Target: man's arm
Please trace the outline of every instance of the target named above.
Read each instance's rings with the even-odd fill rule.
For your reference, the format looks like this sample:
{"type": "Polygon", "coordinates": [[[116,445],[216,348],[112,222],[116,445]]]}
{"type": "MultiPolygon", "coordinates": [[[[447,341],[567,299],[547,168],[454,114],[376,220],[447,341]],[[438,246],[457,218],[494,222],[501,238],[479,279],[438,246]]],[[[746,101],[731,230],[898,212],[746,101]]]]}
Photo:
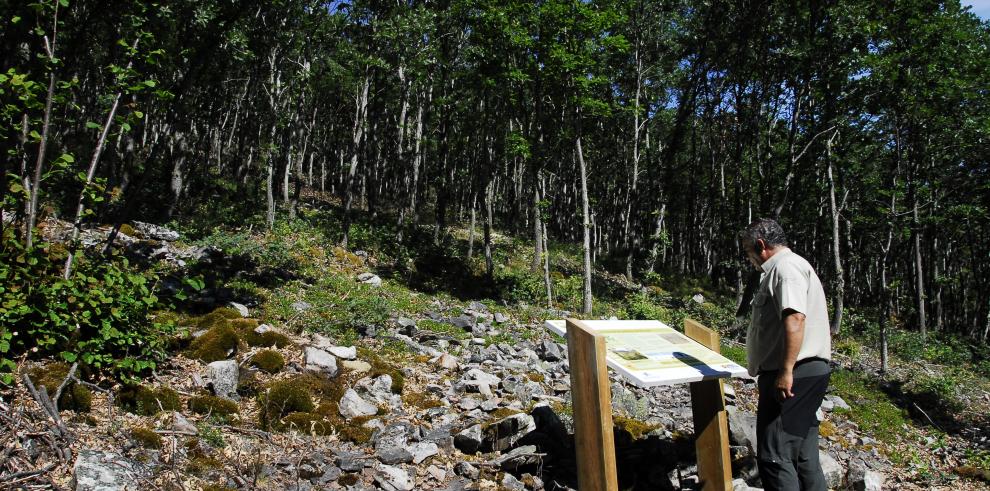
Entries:
{"type": "Polygon", "coordinates": [[[784,345],[784,357],[776,382],[777,395],[778,399],[783,400],[793,397],[792,387],[793,383],[793,369],[803,341],[805,325],[805,315],[792,309],[787,309],[782,313],[785,333],[784,345]]]}

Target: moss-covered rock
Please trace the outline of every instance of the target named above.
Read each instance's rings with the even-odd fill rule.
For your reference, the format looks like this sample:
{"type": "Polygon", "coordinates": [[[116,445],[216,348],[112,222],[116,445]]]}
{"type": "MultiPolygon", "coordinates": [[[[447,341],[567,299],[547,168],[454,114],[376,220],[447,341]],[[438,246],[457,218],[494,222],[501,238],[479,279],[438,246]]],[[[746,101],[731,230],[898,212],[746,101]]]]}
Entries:
{"type": "Polygon", "coordinates": [[[369,349],[363,347],[359,349],[360,358],[368,362],[372,368],[370,375],[376,377],[387,374],[392,378],[391,391],[396,394],[401,394],[404,387],[405,378],[399,367],[390,363],[384,359],[377,353],[369,349]]]}
{"type": "Polygon", "coordinates": [[[256,347],[272,347],[283,348],[292,344],[290,339],[284,334],[273,330],[269,330],[263,333],[259,334],[254,330],[256,326],[251,328],[243,327],[237,331],[242,340],[249,346],[256,347]]]}
{"type": "Polygon", "coordinates": [[[236,331],[226,322],[212,327],[208,331],[192,341],[186,354],[191,358],[197,359],[207,363],[226,359],[229,353],[237,350],[239,340],[236,331]]]}
{"type": "Polygon", "coordinates": [[[632,418],[621,416],[615,416],[613,419],[613,426],[617,429],[629,433],[634,440],[639,439],[654,430],[658,429],[660,425],[643,422],[632,418]]]}
{"type": "Polygon", "coordinates": [[[338,436],[343,440],[361,444],[367,443],[371,438],[373,434],[373,430],[363,425],[375,417],[373,416],[361,416],[353,418],[349,421],[343,421],[337,426],[338,436]]]}
{"type": "Polygon", "coordinates": [[[126,411],[141,415],[150,416],[162,411],[177,410],[182,408],[178,393],[169,387],[161,387],[153,389],[142,385],[127,386],[119,392],[116,398],[117,404],[126,411]]]}
{"type": "Polygon", "coordinates": [[[239,412],[239,408],[237,404],[230,400],[215,396],[209,395],[191,397],[188,403],[189,409],[195,413],[200,414],[208,414],[216,416],[225,417],[239,412]]]}
{"type": "Polygon", "coordinates": [[[238,395],[245,397],[253,397],[263,390],[264,388],[255,371],[242,369],[241,368],[237,388],[238,395]]]}
{"type": "Polygon", "coordinates": [[[163,445],[162,437],[148,427],[132,427],[130,431],[131,438],[145,448],[156,449],[161,449],[163,445]]]}
{"type": "MultiPolygon", "coordinates": [[[[52,398],[55,394],[58,388],[68,375],[70,367],[64,363],[53,363],[46,366],[36,366],[29,370],[28,374],[35,386],[39,389],[43,385],[52,398]]],[[[91,390],[80,384],[71,381],[63,390],[62,394],[57,402],[59,410],[70,410],[78,412],[87,412],[91,411],[93,394],[91,390]]]]}
{"type": "Polygon", "coordinates": [[[281,419],[288,414],[295,412],[312,412],[314,408],[312,393],[305,383],[295,379],[283,381],[278,381],[271,384],[267,390],[258,396],[258,416],[260,425],[266,430],[278,427],[281,419]]]}
{"type": "Polygon", "coordinates": [[[255,367],[267,373],[273,374],[281,371],[285,364],[285,360],[283,355],[277,351],[273,350],[264,350],[257,353],[251,358],[250,365],[255,367]]]}

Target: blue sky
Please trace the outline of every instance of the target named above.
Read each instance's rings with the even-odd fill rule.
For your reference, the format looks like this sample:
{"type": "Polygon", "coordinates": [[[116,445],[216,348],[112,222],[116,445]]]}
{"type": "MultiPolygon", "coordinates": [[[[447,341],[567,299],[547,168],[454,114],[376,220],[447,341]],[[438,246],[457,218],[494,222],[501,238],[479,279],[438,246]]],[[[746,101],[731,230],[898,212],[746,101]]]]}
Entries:
{"type": "Polygon", "coordinates": [[[971,11],[979,17],[984,20],[990,20],[990,0],[972,0],[968,1],[964,0],[961,3],[964,5],[968,5],[972,7],[971,11]]]}

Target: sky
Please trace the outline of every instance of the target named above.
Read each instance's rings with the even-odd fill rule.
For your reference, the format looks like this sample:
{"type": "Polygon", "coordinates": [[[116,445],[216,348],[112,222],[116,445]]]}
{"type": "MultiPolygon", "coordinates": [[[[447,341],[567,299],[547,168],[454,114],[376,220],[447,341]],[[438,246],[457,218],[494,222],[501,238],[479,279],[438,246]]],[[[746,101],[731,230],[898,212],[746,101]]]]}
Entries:
{"type": "Polygon", "coordinates": [[[961,2],[964,5],[968,5],[972,7],[972,12],[979,17],[984,20],[990,20],[990,0],[973,0],[967,1],[965,0],[961,2]]]}

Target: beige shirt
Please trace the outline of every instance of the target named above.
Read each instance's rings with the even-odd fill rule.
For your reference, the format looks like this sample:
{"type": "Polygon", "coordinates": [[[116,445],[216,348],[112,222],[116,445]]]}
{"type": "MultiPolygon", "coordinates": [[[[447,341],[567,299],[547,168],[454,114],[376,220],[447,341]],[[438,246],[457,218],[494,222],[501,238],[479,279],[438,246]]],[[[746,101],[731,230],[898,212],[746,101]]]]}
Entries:
{"type": "Polygon", "coordinates": [[[803,342],[797,357],[798,361],[814,357],[831,360],[830,329],[824,291],[820,280],[809,262],[793,252],[787,247],[772,256],[761,265],[763,272],[759,288],[752,301],[752,320],[747,336],[748,371],[753,377],[762,371],[779,370],[783,364],[785,331],[782,314],[787,308],[806,315],[803,342]]]}

